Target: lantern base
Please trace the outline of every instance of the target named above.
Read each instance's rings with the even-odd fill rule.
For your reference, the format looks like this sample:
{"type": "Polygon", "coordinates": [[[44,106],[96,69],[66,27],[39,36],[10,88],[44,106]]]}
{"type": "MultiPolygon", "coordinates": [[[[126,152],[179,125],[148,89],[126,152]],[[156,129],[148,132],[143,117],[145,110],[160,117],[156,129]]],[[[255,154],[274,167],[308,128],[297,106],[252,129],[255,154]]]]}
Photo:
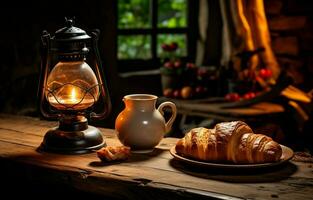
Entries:
{"type": "Polygon", "coordinates": [[[42,142],[38,150],[43,151],[64,154],[77,154],[90,153],[107,145],[103,138],[101,134],[100,130],[92,126],[88,126],[87,120],[79,121],[75,121],[70,124],[68,121],[64,122],[65,121],[61,119],[59,127],[56,127],[50,130],[46,133],[42,142]]]}

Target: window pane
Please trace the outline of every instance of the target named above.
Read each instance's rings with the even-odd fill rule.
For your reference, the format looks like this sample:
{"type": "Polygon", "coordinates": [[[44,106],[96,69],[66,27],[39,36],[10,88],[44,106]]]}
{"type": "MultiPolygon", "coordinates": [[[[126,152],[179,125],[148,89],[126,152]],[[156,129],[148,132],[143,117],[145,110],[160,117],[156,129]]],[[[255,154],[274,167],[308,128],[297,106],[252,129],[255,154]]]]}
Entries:
{"type": "Polygon", "coordinates": [[[147,28],[151,27],[150,12],[150,0],[119,0],[118,3],[118,28],[147,28]]]}
{"type": "Polygon", "coordinates": [[[128,35],[126,36],[118,36],[118,59],[147,59],[151,58],[151,36],[145,35],[128,35]]]}
{"type": "Polygon", "coordinates": [[[158,55],[159,57],[163,55],[164,55],[164,50],[162,49],[162,45],[171,45],[172,42],[177,43],[177,48],[175,51],[176,56],[181,57],[186,56],[187,54],[187,44],[186,35],[184,34],[159,34],[157,39],[158,43],[158,55]]]}
{"type": "Polygon", "coordinates": [[[158,27],[174,28],[177,27],[186,27],[187,23],[187,0],[158,0],[158,27]]]}

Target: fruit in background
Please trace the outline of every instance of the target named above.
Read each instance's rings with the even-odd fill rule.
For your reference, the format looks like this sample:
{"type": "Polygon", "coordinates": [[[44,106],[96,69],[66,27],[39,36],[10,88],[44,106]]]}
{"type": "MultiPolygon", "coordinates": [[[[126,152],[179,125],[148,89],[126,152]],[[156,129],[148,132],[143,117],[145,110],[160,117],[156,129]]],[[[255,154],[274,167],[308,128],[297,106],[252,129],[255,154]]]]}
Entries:
{"type": "Polygon", "coordinates": [[[178,44],[176,42],[172,42],[169,46],[169,50],[171,51],[175,51],[178,47],[178,44]]]}
{"type": "Polygon", "coordinates": [[[259,71],[259,76],[264,79],[267,79],[271,77],[272,75],[272,71],[270,69],[266,69],[264,68],[259,71]]]}
{"type": "Polygon", "coordinates": [[[173,68],[174,67],[173,63],[168,61],[168,63],[167,61],[164,65],[164,67],[169,68],[173,68]]]}
{"type": "Polygon", "coordinates": [[[192,69],[196,67],[197,66],[193,63],[187,63],[186,66],[187,69],[192,69]]]}
{"type": "Polygon", "coordinates": [[[247,100],[254,98],[255,98],[256,94],[253,92],[249,92],[245,94],[244,94],[243,98],[247,100]]]}
{"type": "Polygon", "coordinates": [[[182,88],[181,91],[181,97],[185,99],[191,98],[192,96],[192,91],[193,91],[192,87],[188,86],[186,86],[182,88]]]}
{"type": "Polygon", "coordinates": [[[195,96],[198,97],[203,97],[207,94],[208,90],[209,89],[203,86],[197,86],[197,88],[196,86],[194,90],[195,92],[195,96]]]}
{"type": "Polygon", "coordinates": [[[182,65],[181,61],[175,61],[174,66],[176,68],[178,68],[182,66],[182,65]]]}
{"type": "Polygon", "coordinates": [[[170,50],[170,46],[166,44],[162,44],[161,47],[164,51],[166,51],[170,50]]]}
{"type": "Polygon", "coordinates": [[[169,88],[168,88],[163,91],[163,95],[166,97],[172,97],[173,95],[173,89],[169,88]]]}
{"type": "Polygon", "coordinates": [[[203,94],[205,91],[204,87],[202,86],[197,86],[195,89],[196,94],[203,94]]]}
{"type": "Polygon", "coordinates": [[[240,99],[240,95],[237,93],[228,93],[225,97],[226,100],[229,101],[239,101],[240,99]]]}
{"type": "Polygon", "coordinates": [[[177,89],[175,91],[174,89],[173,96],[175,98],[180,98],[181,96],[181,91],[177,89]]]}
{"type": "Polygon", "coordinates": [[[208,75],[208,70],[205,68],[200,68],[197,70],[197,74],[199,77],[203,77],[208,75]]]}

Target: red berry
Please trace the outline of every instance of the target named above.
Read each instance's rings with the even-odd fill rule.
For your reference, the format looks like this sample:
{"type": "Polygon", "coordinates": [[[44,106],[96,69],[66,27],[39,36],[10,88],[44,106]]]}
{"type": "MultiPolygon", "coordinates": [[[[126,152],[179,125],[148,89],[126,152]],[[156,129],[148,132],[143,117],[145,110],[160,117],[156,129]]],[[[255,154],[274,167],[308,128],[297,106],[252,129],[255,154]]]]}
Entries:
{"type": "Polygon", "coordinates": [[[164,67],[169,68],[173,68],[174,66],[172,62],[166,62],[164,65],[164,67]]]}
{"type": "Polygon", "coordinates": [[[207,75],[208,73],[207,69],[203,68],[199,68],[197,72],[197,74],[199,77],[203,77],[207,75]]]}
{"type": "Polygon", "coordinates": [[[266,69],[264,68],[260,70],[259,75],[261,78],[266,79],[271,77],[272,75],[272,71],[270,69],[266,69]]]}
{"type": "Polygon", "coordinates": [[[226,94],[224,98],[228,101],[231,101],[231,95],[230,94],[226,94]]]}
{"type": "Polygon", "coordinates": [[[168,88],[163,91],[163,95],[166,97],[172,97],[173,95],[173,89],[169,88],[168,88]]]}
{"type": "Polygon", "coordinates": [[[161,47],[164,51],[166,51],[170,50],[170,46],[166,44],[162,44],[161,47]]]}
{"type": "Polygon", "coordinates": [[[248,100],[249,99],[255,98],[256,94],[253,92],[249,92],[245,94],[244,94],[243,98],[248,100]]]}
{"type": "Polygon", "coordinates": [[[192,69],[196,67],[194,63],[187,63],[186,66],[188,69],[192,69]]]}
{"type": "Polygon", "coordinates": [[[266,70],[265,69],[261,69],[259,72],[259,76],[262,78],[265,78],[266,76],[266,70]]]}
{"type": "Polygon", "coordinates": [[[247,93],[248,94],[244,94],[243,98],[247,100],[250,99],[250,95],[247,93]]]}
{"type": "Polygon", "coordinates": [[[182,63],[179,61],[175,61],[174,66],[174,67],[178,68],[181,67],[182,63]]]}
{"type": "Polygon", "coordinates": [[[272,71],[269,69],[267,69],[267,76],[269,79],[272,75],[272,71]]]}
{"type": "Polygon", "coordinates": [[[256,93],[252,92],[251,91],[250,96],[251,98],[255,98],[256,97],[256,93]]]}
{"type": "Polygon", "coordinates": [[[195,92],[198,94],[202,94],[204,91],[204,87],[202,86],[198,86],[195,88],[195,92]]]}
{"type": "Polygon", "coordinates": [[[238,93],[228,93],[225,97],[226,100],[229,101],[239,101],[240,99],[240,97],[238,93]]]}
{"type": "Polygon", "coordinates": [[[171,51],[175,51],[178,47],[178,44],[176,42],[172,42],[169,46],[169,50],[171,51]]]}
{"type": "Polygon", "coordinates": [[[180,90],[174,90],[173,95],[175,98],[180,98],[181,97],[181,93],[180,90]]]}

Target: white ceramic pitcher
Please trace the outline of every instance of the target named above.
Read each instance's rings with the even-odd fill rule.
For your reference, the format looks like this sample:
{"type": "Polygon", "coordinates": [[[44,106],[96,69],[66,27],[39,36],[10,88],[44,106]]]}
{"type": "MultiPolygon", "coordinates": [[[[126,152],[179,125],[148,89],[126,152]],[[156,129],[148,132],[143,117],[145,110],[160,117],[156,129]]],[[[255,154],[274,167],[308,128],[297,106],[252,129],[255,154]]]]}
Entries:
{"type": "Polygon", "coordinates": [[[117,132],[119,139],[123,145],[131,147],[132,152],[141,153],[151,152],[154,148],[159,143],[166,133],[170,130],[175,119],[177,113],[175,104],[171,102],[162,102],[157,109],[155,108],[157,96],[148,94],[132,94],[130,95],[124,96],[123,100],[125,105],[125,109],[120,113],[116,119],[115,124],[115,128],[117,132]],[[163,109],[166,107],[171,108],[171,116],[167,122],[165,122],[163,109]]]}

